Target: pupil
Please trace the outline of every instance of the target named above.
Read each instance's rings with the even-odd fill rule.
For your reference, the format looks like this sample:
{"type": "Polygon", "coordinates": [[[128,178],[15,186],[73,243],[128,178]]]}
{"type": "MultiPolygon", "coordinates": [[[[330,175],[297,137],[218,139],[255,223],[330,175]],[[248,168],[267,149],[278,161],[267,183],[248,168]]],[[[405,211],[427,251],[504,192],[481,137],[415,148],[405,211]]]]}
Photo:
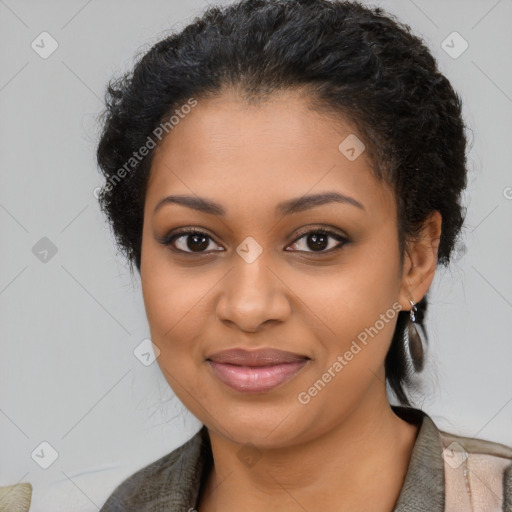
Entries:
{"type": "Polygon", "coordinates": [[[310,249],[316,249],[320,250],[325,249],[326,246],[327,248],[328,242],[328,235],[321,233],[313,233],[308,236],[308,240],[308,245],[310,249]],[[309,243],[311,240],[312,244],[309,243]]]}
{"type": "Polygon", "coordinates": [[[206,249],[208,246],[208,237],[203,235],[193,234],[194,235],[189,235],[188,239],[187,244],[188,249],[192,250],[197,250],[201,251],[202,249],[206,249]],[[198,239],[202,241],[199,244],[190,242],[192,238],[196,243],[198,239]]]}

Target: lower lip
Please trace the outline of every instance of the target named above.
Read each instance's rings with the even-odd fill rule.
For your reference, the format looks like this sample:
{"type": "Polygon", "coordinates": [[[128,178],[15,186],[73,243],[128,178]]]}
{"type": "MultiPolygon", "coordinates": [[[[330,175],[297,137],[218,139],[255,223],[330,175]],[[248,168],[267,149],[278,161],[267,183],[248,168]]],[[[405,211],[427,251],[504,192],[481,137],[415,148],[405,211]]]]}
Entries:
{"type": "Polygon", "coordinates": [[[239,366],[208,361],[216,377],[231,388],[241,392],[251,393],[268,391],[288,381],[296,375],[304,366],[308,360],[302,360],[291,363],[287,363],[270,366],[253,367],[245,366],[239,366]]]}

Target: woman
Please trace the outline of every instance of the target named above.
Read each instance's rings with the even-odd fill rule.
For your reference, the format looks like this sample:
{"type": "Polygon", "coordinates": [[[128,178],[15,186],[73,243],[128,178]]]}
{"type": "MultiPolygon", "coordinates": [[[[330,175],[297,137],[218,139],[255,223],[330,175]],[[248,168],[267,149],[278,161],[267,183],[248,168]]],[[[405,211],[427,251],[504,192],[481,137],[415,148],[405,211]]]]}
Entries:
{"type": "Polygon", "coordinates": [[[109,85],[103,131],[96,156],[107,181],[100,194],[100,204],[110,221],[120,248],[140,274],[146,313],[161,370],[176,395],[205,426],[185,444],[120,483],[101,510],[251,511],[294,510],[423,511],[512,510],[512,447],[440,432],[426,413],[411,406],[405,389],[423,366],[424,318],[429,290],[438,264],[448,265],[465,216],[460,197],[466,185],[466,140],[460,99],[421,40],[385,11],[349,2],[318,0],[249,0],[223,7],[211,7],[182,31],[154,45],[129,74],[109,85]],[[387,382],[402,406],[389,405],[387,382]]]}

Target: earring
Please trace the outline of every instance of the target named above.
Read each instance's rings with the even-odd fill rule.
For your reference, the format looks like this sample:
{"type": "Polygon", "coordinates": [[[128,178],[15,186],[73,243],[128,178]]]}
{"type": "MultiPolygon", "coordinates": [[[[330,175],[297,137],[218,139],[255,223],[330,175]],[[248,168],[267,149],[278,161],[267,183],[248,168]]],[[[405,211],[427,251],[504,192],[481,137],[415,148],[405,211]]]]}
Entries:
{"type": "Polygon", "coordinates": [[[410,316],[410,320],[408,326],[408,346],[411,359],[415,370],[419,373],[423,368],[424,358],[423,341],[426,337],[422,325],[416,322],[416,317],[417,307],[414,301],[410,299],[409,301],[411,305],[410,316]]]}

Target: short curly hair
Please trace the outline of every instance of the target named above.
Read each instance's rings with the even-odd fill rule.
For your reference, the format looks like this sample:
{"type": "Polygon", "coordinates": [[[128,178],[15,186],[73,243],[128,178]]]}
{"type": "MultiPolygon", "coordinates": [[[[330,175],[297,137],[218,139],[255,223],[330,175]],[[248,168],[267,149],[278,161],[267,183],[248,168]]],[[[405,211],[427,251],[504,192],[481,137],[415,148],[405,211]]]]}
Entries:
{"type": "MultiPolygon", "coordinates": [[[[461,204],[461,194],[467,183],[466,154],[466,127],[462,118],[462,101],[445,76],[439,71],[435,60],[422,40],[411,33],[411,28],[380,8],[364,6],[356,2],[335,0],[244,0],[225,6],[211,6],[178,33],[173,33],[153,46],[135,64],[133,70],[109,82],[105,96],[106,107],[100,117],[102,131],[97,150],[97,162],[106,179],[98,197],[101,208],[108,218],[119,249],[129,261],[132,272],[134,262],[140,274],[143,215],[146,188],[153,154],[154,136],[176,108],[193,98],[200,99],[219,95],[229,87],[236,87],[248,102],[262,101],[274,92],[289,90],[307,90],[311,106],[334,119],[349,120],[363,135],[375,176],[390,185],[395,194],[398,216],[398,236],[402,262],[407,241],[417,237],[427,216],[436,210],[442,214],[442,230],[438,252],[438,263],[447,266],[464,222],[465,210],[461,204]],[[145,146],[143,159],[134,151],[145,146]]],[[[400,403],[410,405],[402,384],[411,385],[414,370],[406,356],[405,342],[409,316],[407,311],[400,311],[392,341],[385,363],[386,378],[400,403]]],[[[416,321],[422,325],[427,306],[427,294],[417,305],[416,321]]]]}

